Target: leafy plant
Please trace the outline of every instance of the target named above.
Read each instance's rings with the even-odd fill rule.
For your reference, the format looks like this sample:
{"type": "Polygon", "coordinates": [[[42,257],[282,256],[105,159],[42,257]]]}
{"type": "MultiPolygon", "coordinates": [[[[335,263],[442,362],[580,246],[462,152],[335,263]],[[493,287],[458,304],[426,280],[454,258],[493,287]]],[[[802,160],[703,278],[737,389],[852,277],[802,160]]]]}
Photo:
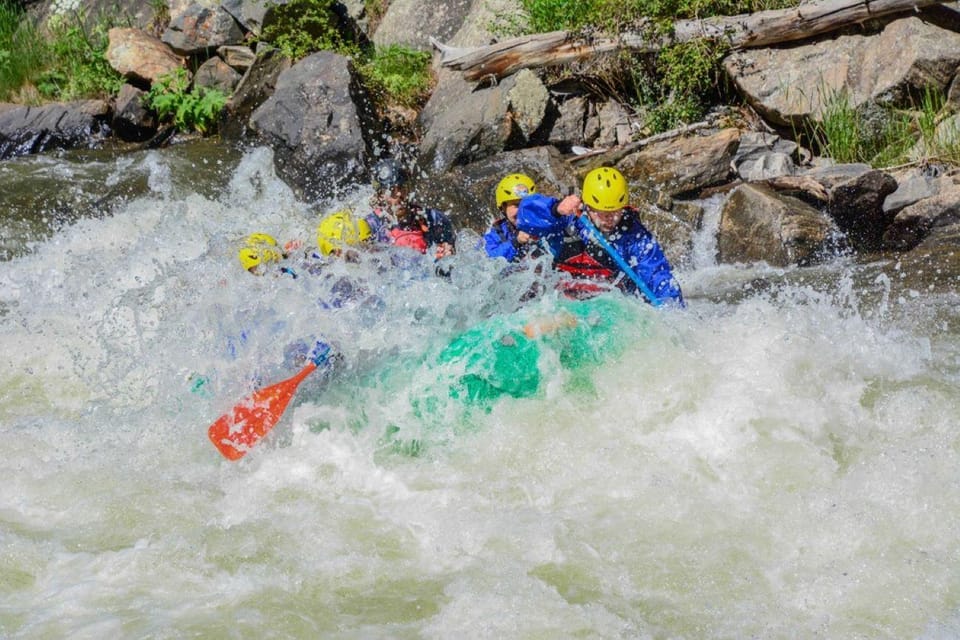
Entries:
{"type": "Polygon", "coordinates": [[[920,139],[927,148],[933,148],[935,144],[938,120],[944,105],[945,99],[941,92],[932,87],[928,86],[924,88],[920,100],[920,108],[917,123],[920,134],[920,139]]]}
{"type": "Polygon", "coordinates": [[[924,115],[887,108],[866,105],[858,108],[852,105],[847,89],[828,90],[821,87],[822,105],[820,119],[807,125],[804,129],[804,135],[817,152],[840,162],[863,162],[875,167],[889,166],[905,160],[911,147],[916,144],[918,132],[918,118],[923,119],[924,115]]]}
{"type": "Polygon", "coordinates": [[[51,53],[50,67],[39,75],[38,88],[45,97],[62,100],[71,100],[94,96],[104,97],[116,94],[124,82],[122,76],[113,69],[106,59],[105,52],[108,45],[108,29],[115,24],[108,20],[100,20],[88,31],[82,14],[76,13],[50,22],[50,28],[53,38],[49,45],[51,53]]]}
{"type": "Polygon", "coordinates": [[[0,0],[0,99],[7,100],[13,99],[24,86],[33,84],[40,69],[46,66],[49,55],[49,51],[35,24],[16,3],[9,0],[0,0]]]}
{"type": "Polygon", "coordinates": [[[377,49],[371,59],[360,65],[359,70],[376,102],[390,102],[408,107],[415,107],[421,105],[428,95],[432,80],[429,70],[431,56],[429,52],[416,50],[396,45],[377,49]]]}
{"type": "Polygon", "coordinates": [[[812,128],[812,136],[823,153],[837,161],[843,163],[861,161],[865,156],[861,143],[861,132],[860,119],[856,110],[851,104],[849,95],[846,88],[828,91],[823,102],[823,108],[820,122],[812,128]]]}
{"type": "Polygon", "coordinates": [[[157,114],[161,121],[170,121],[181,131],[196,131],[203,134],[213,130],[227,100],[227,96],[220,91],[196,86],[190,88],[190,80],[185,69],[181,68],[160,78],[153,85],[147,95],[146,102],[157,114]]]}
{"type": "Polygon", "coordinates": [[[310,53],[323,50],[331,50],[347,55],[355,55],[360,52],[354,38],[342,28],[339,17],[333,10],[334,0],[291,0],[285,4],[278,4],[271,10],[269,23],[265,24],[260,39],[271,43],[287,56],[295,60],[302,58],[310,53]]]}

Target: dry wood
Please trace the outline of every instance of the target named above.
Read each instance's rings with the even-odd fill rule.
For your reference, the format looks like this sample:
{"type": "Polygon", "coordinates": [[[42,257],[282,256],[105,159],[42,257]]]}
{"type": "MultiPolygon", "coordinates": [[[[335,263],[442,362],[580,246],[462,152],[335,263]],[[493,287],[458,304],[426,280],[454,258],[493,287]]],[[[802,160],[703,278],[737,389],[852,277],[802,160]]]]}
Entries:
{"type": "Polygon", "coordinates": [[[776,190],[790,192],[805,194],[814,199],[824,203],[829,202],[830,198],[829,192],[825,186],[810,176],[799,175],[797,176],[781,176],[765,180],[764,183],[776,190]]]}
{"type": "Polygon", "coordinates": [[[733,49],[760,47],[800,40],[827,33],[872,19],[901,13],[918,11],[922,8],[942,3],[947,0],[822,0],[783,10],[772,10],[730,17],[718,17],[700,20],[683,20],[675,22],[672,36],[649,38],[640,33],[624,33],[616,38],[585,39],[564,30],[516,38],[484,47],[466,48],[448,47],[431,38],[431,42],[441,53],[441,65],[462,71],[465,79],[472,81],[503,78],[522,69],[567,63],[622,49],[652,52],[670,44],[690,41],[701,37],[726,40],[733,49]]]}
{"type": "Polygon", "coordinates": [[[586,154],[570,158],[571,163],[578,165],[587,164],[591,167],[613,165],[628,155],[650,144],[682,136],[713,125],[708,121],[702,121],[664,132],[596,153],[586,154]]]}

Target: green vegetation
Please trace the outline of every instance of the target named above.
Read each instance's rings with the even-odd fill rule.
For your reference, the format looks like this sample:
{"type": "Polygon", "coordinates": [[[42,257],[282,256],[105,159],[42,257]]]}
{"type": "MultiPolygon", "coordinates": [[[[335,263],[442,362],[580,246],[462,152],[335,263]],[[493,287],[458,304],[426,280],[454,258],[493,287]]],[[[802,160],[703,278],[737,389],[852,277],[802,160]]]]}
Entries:
{"type": "Polygon", "coordinates": [[[823,91],[823,107],[819,121],[807,125],[797,137],[807,143],[818,153],[840,162],[861,162],[882,168],[919,160],[941,160],[956,164],[960,162],[960,138],[954,130],[942,131],[939,124],[949,114],[943,95],[939,90],[929,87],[924,90],[911,109],[877,108],[867,109],[853,107],[847,90],[823,91]]]}
{"type": "Polygon", "coordinates": [[[287,3],[276,6],[271,13],[271,21],[263,27],[261,39],[270,43],[291,59],[297,60],[313,52],[324,50],[330,50],[346,55],[357,55],[360,49],[353,38],[341,28],[339,19],[332,7],[336,0],[291,0],[287,3]]]}
{"type": "Polygon", "coordinates": [[[410,49],[395,45],[382,48],[377,48],[372,56],[365,62],[360,65],[359,69],[372,95],[381,97],[387,101],[407,107],[416,107],[423,104],[428,96],[431,88],[431,77],[429,71],[431,56],[429,52],[410,49]]]}
{"type": "Polygon", "coordinates": [[[158,115],[161,120],[170,120],[179,129],[185,131],[194,130],[202,134],[208,133],[215,128],[219,117],[228,97],[220,91],[195,86],[190,88],[190,81],[184,69],[177,69],[175,72],[162,77],[155,82],[147,95],[146,102],[158,115]]]}
{"type": "Polygon", "coordinates": [[[123,83],[123,78],[109,64],[104,56],[108,43],[108,31],[114,24],[101,19],[89,32],[84,26],[83,16],[75,14],[49,24],[53,37],[49,44],[52,54],[52,64],[39,75],[38,89],[44,97],[59,100],[72,100],[91,96],[104,97],[115,95],[123,83]]]}
{"type": "Polygon", "coordinates": [[[62,16],[49,24],[50,37],[44,37],[34,23],[11,0],[0,0],[0,99],[36,102],[43,100],[71,100],[89,97],[105,97],[115,94],[122,84],[122,78],[109,65],[104,56],[107,45],[107,32],[114,24],[107,19],[100,20],[94,28],[86,29],[84,15],[75,13],[62,16]]]}
{"type": "MultiPolygon", "coordinates": [[[[269,42],[280,49],[282,53],[295,60],[317,51],[330,50],[353,58],[375,104],[382,107],[390,104],[415,108],[424,103],[432,86],[432,79],[429,68],[431,57],[430,53],[399,46],[376,48],[361,43],[359,37],[343,25],[333,9],[334,0],[292,0],[274,10],[269,24],[264,27],[261,40],[269,42]]],[[[366,0],[365,5],[372,15],[380,16],[384,10],[383,0],[366,0]]]]}
{"type": "Polygon", "coordinates": [[[10,0],[0,0],[0,100],[8,101],[20,98],[22,88],[32,84],[38,70],[46,66],[49,53],[33,22],[25,18],[24,12],[10,0]]]}
{"type": "MultiPolygon", "coordinates": [[[[647,116],[647,127],[653,134],[701,119],[710,105],[723,99],[725,91],[720,63],[727,51],[723,43],[705,39],[666,47],[657,55],[623,54],[594,71],[604,77],[602,84],[619,98],[647,116]]],[[[615,34],[626,31],[645,32],[652,39],[668,33],[674,20],[738,14],[797,5],[796,0],[520,0],[526,14],[524,34],[560,30],[580,30],[599,29],[602,33],[615,34]]]]}

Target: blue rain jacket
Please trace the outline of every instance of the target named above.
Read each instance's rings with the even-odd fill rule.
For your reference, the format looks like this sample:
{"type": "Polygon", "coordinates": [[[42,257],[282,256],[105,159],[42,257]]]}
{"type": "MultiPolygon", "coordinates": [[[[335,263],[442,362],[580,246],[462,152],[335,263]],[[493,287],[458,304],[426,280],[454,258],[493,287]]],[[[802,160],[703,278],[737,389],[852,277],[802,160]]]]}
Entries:
{"type": "MultiPolygon", "coordinates": [[[[615,286],[627,293],[643,297],[635,283],[621,271],[614,260],[590,236],[589,232],[577,216],[564,216],[556,213],[557,199],[540,194],[533,194],[520,201],[517,223],[518,229],[545,240],[554,256],[554,267],[571,275],[571,279],[564,283],[564,292],[575,298],[589,297],[615,286]]],[[[681,289],[673,275],[671,267],[658,242],[640,221],[638,210],[627,206],[624,210],[622,220],[615,232],[607,236],[607,242],[617,250],[634,272],[660,300],[684,306],[681,289]]]]}

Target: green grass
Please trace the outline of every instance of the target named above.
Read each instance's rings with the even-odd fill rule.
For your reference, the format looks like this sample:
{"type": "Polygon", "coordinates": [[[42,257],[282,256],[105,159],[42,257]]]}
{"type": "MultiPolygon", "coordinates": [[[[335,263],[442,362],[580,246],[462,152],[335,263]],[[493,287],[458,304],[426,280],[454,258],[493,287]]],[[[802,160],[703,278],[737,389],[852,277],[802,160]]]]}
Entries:
{"type": "Polygon", "coordinates": [[[124,82],[122,76],[113,69],[106,59],[105,54],[108,44],[108,30],[118,23],[106,18],[97,21],[94,27],[87,29],[82,15],[75,14],[67,16],[49,25],[53,36],[49,44],[52,55],[50,66],[38,77],[38,88],[45,97],[58,100],[72,100],[89,97],[108,97],[116,94],[124,82]]]}
{"type": "Polygon", "coordinates": [[[432,85],[430,71],[431,53],[424,51],[415,50],[395,45],[382,48],[377,48],[369,59],[360,65],[360,72],[375,101],[390,102],[406,107],[414,107],[421,106],[427,98],[432,85]]]}
{"type": "Polygon", "coordinates": [[[38,70],[45,68],[50,57],[50,53],[43,39],[39,35],[35,25],[18,6],[9,0],[0,0],[0,100],[13,101],[19,98],[24,87],[32,86],[38,74],[38,70]]]}
{"type": "Polygon", "coordinates": [[[67,14],[49,24],[51,36],[45,37],[27,15],[9,0],[0,0],[0,99],[33,102],[45,100],[70,100],[93,97],[109,97],[117,92],[123,81],[122,77],[111,68],[104,55],[108,43],[107,32],[114,23],[108,19],[103,20],[90,30],[84,27],[83,15],[67,14]]]}
{"type": "Polygon", "coordinates": [[[810,145],[816,153],[833,159],[838,162],[864,162],[876,168],[885,168],[918,161],[940,160],[956,164],[960,159],[960,137],[941,130],[938,125],[948,113],[945,98],[938,89],[926,87],[910,109],[874,108],[871,115],[862,108],[853,107],[847,90],[823,91],[823,107],[819,120],[809,123],[799,137],[810,145]]]}

